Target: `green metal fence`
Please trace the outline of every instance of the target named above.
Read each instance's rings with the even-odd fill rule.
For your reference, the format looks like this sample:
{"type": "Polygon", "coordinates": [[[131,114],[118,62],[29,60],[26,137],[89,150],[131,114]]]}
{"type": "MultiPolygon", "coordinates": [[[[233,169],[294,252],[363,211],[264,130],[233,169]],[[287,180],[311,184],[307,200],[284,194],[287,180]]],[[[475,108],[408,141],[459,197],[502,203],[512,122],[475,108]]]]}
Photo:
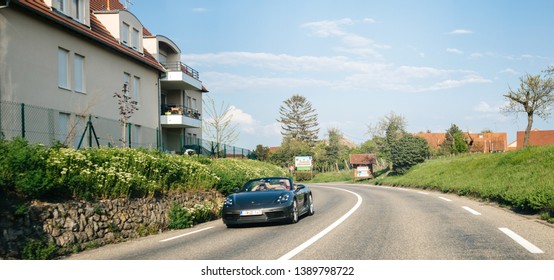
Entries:
{"type": "MultiPolygon", "coordinates": [[[[119,121],[91,115],[84,116],[74,112],[63,111],[20,103],[0,101],[0,137],[4,139],[12,139],[16,137],[22,137],[30,143],[41,144],[52,146],[58,143],[71,147],[116,146],[121,146],[122,128],[119,121]]],[[[159,131],[155,128],[151,128],[128,123],[126,131],[127,146],[132,147],[159,148],[158,137],[159,131]]]]}
{"type": "MultiPolygon", "coordinates": [[[[61,144],[75,148],[105,146],[112,147],[120,147],[122,143],[122,132],[121,121],[90,115],[85,116],[74,112],[70,112],[6,101],[0,101],[0,138],[9,140],[19,136],[31,143],[52,146],[56,144],[61,144]]],[[[181,153],[192,150],[199,155],[222,158],[230,157],[235,158],[249,158],[253,155],[250,150],[234,146],[196,138],[182,137],[181,153]]],[[[127,147],[140,147],[150,149],[164,149],[164,145],[159,140],[160,131],[156,128],[151,128],[128,123],[126,129],[127,147]]]]}

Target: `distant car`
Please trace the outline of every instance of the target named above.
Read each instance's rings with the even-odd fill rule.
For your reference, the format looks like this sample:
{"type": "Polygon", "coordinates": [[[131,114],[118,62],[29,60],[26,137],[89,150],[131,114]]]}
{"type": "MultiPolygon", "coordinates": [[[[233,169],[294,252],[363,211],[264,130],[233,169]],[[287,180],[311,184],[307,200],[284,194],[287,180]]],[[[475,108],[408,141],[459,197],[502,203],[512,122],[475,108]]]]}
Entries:
{"type": "Polygon", "coordinates": [[[295,184],[291,178],[285,177],[265,177],[250,180],[244,184],[243,188],[226,197],[223,207],[222,214],[223,222],[229,227],[242,224],[247,224],[277,222],[283,222],[294,223],[298,222],[299,218],[304,215],[314,215],[314,209],[313,196],[310,188],[302,184],[295,184]]]}

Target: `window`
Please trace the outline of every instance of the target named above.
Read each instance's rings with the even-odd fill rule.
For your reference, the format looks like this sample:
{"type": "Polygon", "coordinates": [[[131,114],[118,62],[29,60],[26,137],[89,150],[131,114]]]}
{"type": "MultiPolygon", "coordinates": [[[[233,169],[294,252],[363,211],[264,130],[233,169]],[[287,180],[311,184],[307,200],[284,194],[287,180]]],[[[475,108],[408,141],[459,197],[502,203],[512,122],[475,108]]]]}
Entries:
{"type": "Polygon", "coordinates": [[[189,95],[188,97],[187,95],[186,104],[185,103],[186,107],[191,108],[192,104],[192,99],[189,95]]]}
{"type": "Polygon", "coordinates": [[[55,8],[59,11],[65,13],[67,9],[66,8],[66,1],[64,0],[55,0],[54,4],[54,8],[55,8]]]}
{"type": "Polygon", "coordinates": [[[134,147],[138,147],[140,143],[140,139],[141,127],[140,125],[134,125],[133,128],[132,138],[131,142],[132,142],[134,147]]]}
{"type": "Polygon", "coordinates": [[[133,28],[132,32],[131,45],[133,49],[138,50],[139,48],[139,31],[137,29],[133,28]]]}
{"type": "Polygon", "coordinates": [[[84,22],[84,5],[83,0],[72,0],[71,5],[71,16],[75,19],[80,22],[84,22]]]}
{"type": "Polygon", "coordinates": [[[57,140],[62,143],[66,143],[68,136],[68,129],[70,117],[70,115],[66,113],[62,113],[60,112],[58,116],[58,127],[56,137],[57,135],[56,140],[57,140]]]}
{"type": "Polygon", "coordinates": [[[85,84],[84,67],[84,63],[85,57],[78,54],[75,54],[73,64],[73,85],[74,89],[76,92],[85,93],[85,84]]]}
{"type": "Polygon", "coordinates": [[[130,44],[129,43],[129,33],[130,27],[127,23],[123,22],[122,25],[121,32],[120,41],[126,45],[130,44]]]}
{"type": "Polygon", "coordinates": [[[197,102],[196,98],[192,98],[192,103],[191,105],[192,109],[196,110],[197,108],[197,102]]]}
{"type": "Polygon", "coordinates": [[[126,87],[126,91],[124,93],[125,96],[127,96],[129,95],[130,85],[130,81],[131,75],[128,73],[124,73],[124,75],[123,79],[124,85],[128,85],[126,87]]]}
{"type": "Polygon", "coordinates": [[[134,76],[133,79],[132,91],[133,95],[133,101],[136,101],[138,106],[138,104],[140,100],[140,78],[136,76],[134,76]]]}
{"type": "Polygon", "coordinates": [[[62,88],[69,89],[69,51],[66,50],[61,48],[58,48],[58,86],[62,88]]]}

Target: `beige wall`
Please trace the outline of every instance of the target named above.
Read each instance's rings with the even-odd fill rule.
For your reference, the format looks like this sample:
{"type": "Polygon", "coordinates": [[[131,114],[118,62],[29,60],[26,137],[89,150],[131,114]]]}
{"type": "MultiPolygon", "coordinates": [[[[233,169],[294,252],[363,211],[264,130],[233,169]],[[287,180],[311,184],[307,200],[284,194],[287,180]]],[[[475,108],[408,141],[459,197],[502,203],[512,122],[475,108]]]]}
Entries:
{"type": "Polygon", "coordinates": [[[0,91],[2,100],[17,102],[85,115],[91,114],[116,120],[120,118],[117,101],[113,96],[115,91],[122,92],[124,72],[140,78],[140,109],[133,115],[131,122],[145,127],[154,128],[158,127],[159,118],[158,93],[158,75],[157,71],[130,58],[124,57],[112,50],[75,34],[68,33],[66,29],[58,28],[52,24],[18,12],[11,8],[0,10],[0,91]],[[78,93],[72,90],[63,89],[58,87],[58,47],[70,50],[70,74],[73,63],[73,59],[76,53],[85,57],[85,93],[78,93]]]}

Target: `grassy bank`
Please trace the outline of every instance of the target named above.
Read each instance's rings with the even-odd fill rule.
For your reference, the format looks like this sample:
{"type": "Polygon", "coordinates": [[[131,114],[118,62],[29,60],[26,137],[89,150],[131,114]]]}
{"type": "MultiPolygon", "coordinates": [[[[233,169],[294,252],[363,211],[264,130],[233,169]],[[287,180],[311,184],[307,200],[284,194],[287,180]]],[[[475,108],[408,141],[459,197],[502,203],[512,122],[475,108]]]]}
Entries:
{"type": "Polygon", "coordinates": [[[541,213],[544,218],[552,220],[554,216],[554,146],[546,147],[533,147],[512,152],[489,154],[473,154],[451,158],[429,160],[412,168],[405,176],[392,176],[375,180],[375,183],[386,185],[426,188],[476,197],[496,202],[508,206],[517,211],[529,213],[541,213]]]}

